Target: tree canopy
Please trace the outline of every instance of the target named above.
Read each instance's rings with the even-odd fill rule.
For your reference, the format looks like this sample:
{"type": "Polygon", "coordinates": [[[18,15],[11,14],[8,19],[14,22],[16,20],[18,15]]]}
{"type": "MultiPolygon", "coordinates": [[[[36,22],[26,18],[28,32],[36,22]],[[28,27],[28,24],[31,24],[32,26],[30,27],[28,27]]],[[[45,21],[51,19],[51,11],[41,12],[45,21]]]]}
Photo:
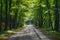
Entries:
{"type": "Polygon", "coordinates": [[[59,0],[0,0],[0,32],[3,32],[9,29],[11,30],[12,29],[17,29],[15,28],[22,27],[24,25],[26,21],[31,21],[31,23],[35,25],[40,27],[41,28],[45,28],[49,30],[53,30],[58,31],[60,30],[60,4],[59,6],[60,2],[59,0]]]}

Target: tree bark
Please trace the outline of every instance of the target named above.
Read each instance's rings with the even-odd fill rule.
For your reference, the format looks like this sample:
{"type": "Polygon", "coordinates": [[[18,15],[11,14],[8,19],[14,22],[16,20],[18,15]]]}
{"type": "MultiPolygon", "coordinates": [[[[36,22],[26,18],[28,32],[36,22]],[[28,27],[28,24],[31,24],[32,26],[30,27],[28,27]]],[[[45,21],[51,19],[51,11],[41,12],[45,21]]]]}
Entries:
{"type": "Polygon", "coordinates": [[[12,29],[12,21],[10,13],[11,11],[12,4],[12,0],[9,0],[9,29],[12,29]]]}
{"type": "Polygon", "coordinates": [[[2,22],[2,0],[0,0],[0,5],[1,3],[0,10],[0,32],[2,32],[2,26],[1,28],[2,22]]]}
{"type": "Polygon", "coordinates": [[[4,30],[7,30],[8,28],[8,0],[6,0],[6,17],[5,22],[5,26],[4,30]]]}
{"type": "Polygon", "coordinates": [[[58,4],[58,0],[55,0],[55,31],[58,31],[59,29],[59,15],[58,4]]]}

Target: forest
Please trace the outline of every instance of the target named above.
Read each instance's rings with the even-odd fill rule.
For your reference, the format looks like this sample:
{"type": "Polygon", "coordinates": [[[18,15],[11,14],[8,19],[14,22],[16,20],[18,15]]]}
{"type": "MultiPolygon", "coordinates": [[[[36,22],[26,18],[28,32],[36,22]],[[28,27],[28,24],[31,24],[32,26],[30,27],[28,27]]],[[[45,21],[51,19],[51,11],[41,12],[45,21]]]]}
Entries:
{"type": "Polygon", "coordinates": [[[19,28],[23,27],[26,23],[26,22],[30,22],[35,26],[40,29],[44,30],[49,31],[58,36],[58,40],[60,37],[60,0],[0,0],[0,35],[7,31],[8,30],[16,29],[19,28]]]}

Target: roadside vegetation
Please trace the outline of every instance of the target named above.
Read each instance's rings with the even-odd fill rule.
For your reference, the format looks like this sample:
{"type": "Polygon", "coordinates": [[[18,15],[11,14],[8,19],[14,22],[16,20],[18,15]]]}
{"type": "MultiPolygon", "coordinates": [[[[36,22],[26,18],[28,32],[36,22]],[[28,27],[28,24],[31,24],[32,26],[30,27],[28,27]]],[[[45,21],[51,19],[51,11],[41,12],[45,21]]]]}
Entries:
{"type": "Polygon", "coordinates": [[[53,37],[56,38],[56,40],[60,40],[60,0],[0,0],[0,37],[2,37],[2,36],[7,36],[7,35],[14,34],[15,33],[15,30],[18,30],[18,29],[23,29],[23,27],[25,24],[29,24],[31,23],[36,26],[37,28],[39,28],[40,30],[42,30],[43,33],[47,32],[48,34],[46,34],[51,36],[53,40],[53,37]],[[54,36],[52,37],[52,36],[54,36]],[[10,33],[11,32],[11,33],[10,33]]]}

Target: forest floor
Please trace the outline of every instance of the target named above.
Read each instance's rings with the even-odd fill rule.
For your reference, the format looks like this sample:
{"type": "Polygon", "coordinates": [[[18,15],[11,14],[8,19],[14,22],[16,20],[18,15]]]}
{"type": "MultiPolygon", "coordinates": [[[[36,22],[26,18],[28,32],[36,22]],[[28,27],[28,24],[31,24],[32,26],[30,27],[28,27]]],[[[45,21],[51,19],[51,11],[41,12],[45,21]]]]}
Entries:
{"type": "Polygon", "coordinates": [[[24,27],[20,27],[16,29],[8,30],[0,34],[0,40],[4,40],[8,38],[10,36],[14,34],[18,31],[20,31],[26,27],[27,26],[22,26],[24,27]]]}
{"type": "Polygon", "coordinates": [[[48,31],[44,29],[36,28],[32,25],[27,25],[27,27],[19,28],[15,30],[9,30],[5,33],[4,31],[4,33],[0,35],[0,40],[60,40],[60,33],[59,32],[49,31],[48,31]]]}
{"type": "Polygon", "coordinates": [[[5,40],[49,40],[51,39],[46,36],[40,31],[34,27],[32,26],[34,25],[27,25],[27,27],[20,31],[15,33],[15,34],[8,37],[9,38],[5,40]]]}
{"type": "Polygon", "coordinates": [[[57,31],[50,30],[43,28],[35,27],[42,32],[43,34],[44,32],[44,36],[45,35],[52,40],[60,40],[60,32],[55,32],[57,31]]]}
{"type": "Polygon", "coordinates": [[[45,30],[41,29],[41,33],[42,32],[52,40],[60,40],[60,32],[50,31],[45,30]]]}

